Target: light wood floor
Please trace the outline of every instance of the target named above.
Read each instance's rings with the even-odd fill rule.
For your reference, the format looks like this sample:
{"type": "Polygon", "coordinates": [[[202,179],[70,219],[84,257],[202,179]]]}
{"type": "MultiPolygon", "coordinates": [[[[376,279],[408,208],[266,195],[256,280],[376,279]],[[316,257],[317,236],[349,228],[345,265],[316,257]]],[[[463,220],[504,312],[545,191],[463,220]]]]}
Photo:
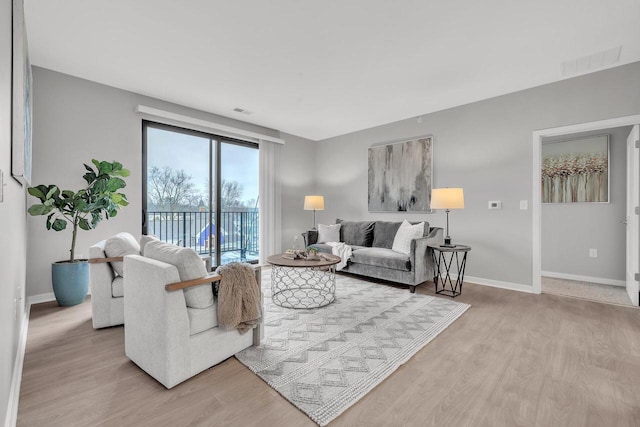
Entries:
{"type": "MultiPolygon", "coordinates": [[[[640,426],[640,310],[550,295],[536,295],[466,284],[459,300],[473,305],[468,311],[409,361],[331,424],[338,426],[640,426]]],[[[63,309],[50,302],[32,307],[18,415],[18,426],[314,426],[313,422],[237,361],[232,358],[168,391],[129,361],[124,354],[123,327],[116,327],[96,331],[92,329],[89,301],[81,305],[63,309]]],[[[433,288],[422,286],[417,292],[431,293],[433,288]]]]}

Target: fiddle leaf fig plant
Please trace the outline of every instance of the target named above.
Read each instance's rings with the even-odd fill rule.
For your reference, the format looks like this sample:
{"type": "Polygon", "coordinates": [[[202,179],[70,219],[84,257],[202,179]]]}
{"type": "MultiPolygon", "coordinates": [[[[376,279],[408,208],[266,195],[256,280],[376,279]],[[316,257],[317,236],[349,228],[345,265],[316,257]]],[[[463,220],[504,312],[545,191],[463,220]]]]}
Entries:
{"type": "Polygon", "coordinates": [[[130,175],[129,170],[123,168],[123,164],[115,162],[100,161],[93,159],[92,163],[94,167],[84,164],[86,172],[83,177],[87,183],[87,187],[77,191],[67,190],[61,190],[55,185],[40,185],[28,188],[28,193],[40,200],[39,204],[32,205],[28,210],[29,214],[34,216],[46,215],[46,226],[47,230],[61,231],[66,229],[69,223],[73,228],[69,262],[75,262],[75,248],[78,228],[85,230],[94,229],[102,219],[108,219],[116,216],[120,208],[128,205],[126,195],[118,191],[126,186],[124,179],[130,175]]]}

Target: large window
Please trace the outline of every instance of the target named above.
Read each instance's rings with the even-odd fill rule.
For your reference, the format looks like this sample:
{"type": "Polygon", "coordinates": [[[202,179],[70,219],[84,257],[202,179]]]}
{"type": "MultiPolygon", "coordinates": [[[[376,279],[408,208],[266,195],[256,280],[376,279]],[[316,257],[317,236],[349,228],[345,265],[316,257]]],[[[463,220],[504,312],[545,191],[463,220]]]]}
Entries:
{"type": "Polygon", "coordinates": [[[259,225],[258,198],[258,176],[259,160],[257,144],[156,123],[143,120],[143,233],[156,235],[162,240],[181,246],[191,247],[204,256],[210,256],[214,266],[234,261],[255,262],[259,259],[258,229],[259,225]]]}

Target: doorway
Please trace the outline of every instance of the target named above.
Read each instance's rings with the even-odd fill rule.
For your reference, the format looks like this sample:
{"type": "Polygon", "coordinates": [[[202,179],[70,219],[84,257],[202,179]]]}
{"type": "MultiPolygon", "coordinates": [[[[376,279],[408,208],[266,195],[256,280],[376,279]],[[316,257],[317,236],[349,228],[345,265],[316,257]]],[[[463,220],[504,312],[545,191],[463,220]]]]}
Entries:
{"type": "MultiPolygon", "coordinates": [[[[627,196],[624,185],[628,179],[626,172],[627,138],[632,126],[640,122],[640,115],[542,130],[533,133],[533,196],[533,272],[532,283],[536,293],[542,292],[543,275],[548,286],[580,293],[581,286],[583,297],[601,299],[598,294],[608,296],[610,290],[630,301],[624,294],[629,286],[625,271],[628,257],[636,262],[640,257],[638,243],[625,247],[629,226],[624,224],[626,214],[627,196]],[[564,205],[542,204],[542,148],[544,143],[594,135],[608,134],[614,131],[617,139],[613,153],[616,157],[610,164],[613,169],[611,201],[590,210],[591,222],[585,218],[584,209],[573,203],[564,205]],[[573,226],[577,247],[566,248],[556,259],[556,263],[550,263],[549,258],[557,246],[567,246],[566,236],[543,236],[543,227],[556,220],[562,228],[562,221],[573,226]],[[601,266],[605,264],[616,271],[605,272],[601,266]],[[607,223],[608,232],[602,230],[602,223],[607,223]],[[594,282],[600,283],[602,287],[591,284],[594,282]],[[576,211],[582,209],[582,213],[576,211]]],[[[635,305],[637,305],[637,281],[632,281],[630,295],[636,295],[635,305]]],[[[615,297],[610,302],[618,302],[615,297]]],[[[631,219],[637,221],[637,216],[631,219]]]]}

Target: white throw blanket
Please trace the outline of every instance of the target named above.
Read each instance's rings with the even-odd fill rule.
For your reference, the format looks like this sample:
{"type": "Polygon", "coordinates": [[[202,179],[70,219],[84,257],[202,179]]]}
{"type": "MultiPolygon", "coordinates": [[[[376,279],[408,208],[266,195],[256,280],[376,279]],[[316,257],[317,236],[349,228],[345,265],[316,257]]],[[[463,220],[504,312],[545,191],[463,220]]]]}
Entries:
{"type": "Polygon", "coordinates": [[[340,257],[341,261],[336,265],[336,269],[339,271],[346,267],[348,261],[352,255],[352,248],[348,245],[343,242],[327,242],[326,244],[332,247],[332,254],[340,257]]]}

